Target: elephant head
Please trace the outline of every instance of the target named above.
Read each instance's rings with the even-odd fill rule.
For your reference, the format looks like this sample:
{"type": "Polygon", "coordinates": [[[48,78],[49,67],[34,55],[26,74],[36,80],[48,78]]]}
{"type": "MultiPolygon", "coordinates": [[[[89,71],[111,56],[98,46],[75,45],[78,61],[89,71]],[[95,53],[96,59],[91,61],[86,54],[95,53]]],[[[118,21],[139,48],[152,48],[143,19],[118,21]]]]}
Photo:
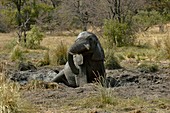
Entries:
{"type": "Polygon", "coordinates": [[[104,61],[104,52],[98,39],[96,35],[90,32],[84,31],[85,32],[81,32],[78,36],[77,39],[73,45],[72,45],[68,51],[68,63],[73,73],[77,75],[79,73],[79,69],[75,66],[73,59],[73,55],[78,54],[80,54],[84,57],[83,60],[84,63],[84,58],[85,60],[100,61],[104,61]],[[86,55],[89,58],[87,59],[86,59],[86,55]]]}

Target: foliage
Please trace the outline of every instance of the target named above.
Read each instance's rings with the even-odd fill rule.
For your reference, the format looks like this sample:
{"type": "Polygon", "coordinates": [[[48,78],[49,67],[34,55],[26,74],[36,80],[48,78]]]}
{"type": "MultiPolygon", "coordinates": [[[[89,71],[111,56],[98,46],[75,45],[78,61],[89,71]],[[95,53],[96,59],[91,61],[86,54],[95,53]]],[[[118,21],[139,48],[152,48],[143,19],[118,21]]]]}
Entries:
{"type": "Polygon", "coordinates": [[[130,30],[128,25],[125,23],[119,23],[118,21],[114,20],[105,20],[104,27],[104,34],[109,46],[111,47],[109,48],[113,47],[113,43],[114,44],[117,46],[122,46],[129,45],[133,44],[134,40],[134,37],[133,39],[132,35],[129,30],[130,30]]]}
{"type": "Polygon", "coordinates": [[[111,50],[107,50],[106,52],[106,56],[105,67],[108,69],[120,69],[121,67],[118,61],[118,60],[114,55],[113,51],[111,50]]]}
{"type": "Polygon", "coordinates": [[[52,56],[50,62],[51,60],[51,64],[56,65],[64,65],[67,61],[67,47],[65,44],[64,45],[62,41],[61,43],[57,45],[56,49],[52,50],[51,55],[52,56]]]}
{"type": "MultiPolygon", "coordinates": [[[[142,27],[147,28],[150,24],[146,17],[148,13],[149,16],[156,12],[162,17],[162,20],[153,19],[153,21],[159,21],[159,23],[166,23],[170,20],[169,5],[169,0],[150,0],[146,1],[140,0],[138,1],[134,0],[130,1],[130,0],[126,1],[114,0],[109,2],[108,0],[91,1],[87,0],[82,1],[78,0],[44,0],[1,0],[0,5],[1,9],[0,14],[2,14],[3,20],[7,25],[7,27],[19,27],[23,26],[28,19],[30,20],[26,23],[26,30],[29,30],[31,25],[39,24],[43,28],[46,30],[54,30],[56,27],[60,30],[68,30],[70,31],[79,29],[82,27],[86,28],[90,26],[97,31],[98,28],[103,28],[103,19],[113,19],[117,21],[122,24],[126,23],[129,30],[125,34],[131,33],[128,36],[135,30],[142,27]],[[140,26],[136,25],[142,21],[145,21],[145,17],[147,22],[143,24],[138,25],[140,26]],[[134,23],[133,18],[135,16],[137,16],[137,23],[134,23]],[[142,17],[144,11],[147,14],[142,17]],[[135,27],[131,29],[131,25],[135,25],[135,27]]],[[[156,19],[157,17],[159,15],[156,15],[156,19]]]]}
{"type": "Polygon", "coordinates": [[[24,59],[23,52],[20,46],[16,45],[13,50],[12,49],[11,56],[10,57],[12,61],[19,60],[23,60],[24,59]]]}
{"type": "Polygon", "coordinates": [[[44,35],[40,30],[41,29],[37,26],[33,25],[31,29],[28,33],[27,36],[26,47],[31,49],[35,49],[39,47],[40,47],[40,43],[43,39],[44,35]]]}
{"type": "Polygon", "coordinates": [[[135,25],[136,28],[141,30],[144,31],[145,31],[150,27],[154,25],[162,23],[164,19],[159,13],[160,12],[154,11],[156,10],[150,11],[142,11],[144,10],[140,11],[139,10],[138,14],[133,17],[133,21],[135,25]]]}
{"type": "Polygon", "coordinates": [[[21,97],[20,86],[17,84],[7,80],[4,75],[0,74],[0,112],[3,113],[31,113],[29,112],[35,113],[36,111],[34,107],[33,109],[33,106],[23,99],[21,97]]]}
{"type": "MultiPolygon", "coordinates": [[[[2,23],[0,24],[4,27],[3,28],[5,27],[6,28],[2,30],[5,31],[3,30],[7,31],[5,30],[10,30],[10,28],[14,28],[14,27],[16,24],[17,23],[13,20],[15,20],[16,10],[14,10],[12,6],[7,8],[6,6],[5,8],[5,4],[1,4],[3,5],[1,6],[0,7],[2,7],[0,11],[0,13],[1,19],[0,19],[2,23]],[[4,5],[4,9],[3,7],[4,5]]],[[[5,0],[3,1],[7,2],[5,0]]]]}
{"type": "Polygon", "coordinates": [[[167,20],[170,15],[169,12],[170,11],[170,7],[169,0],[148,0],[150,1],[147,7],[145,7],[149,10],[154,10],[158,11],[161,15],[162,16],[166,17],[167,20]]]}
{"type": "Polygon", "coordinates": [[[44,16],[45,13],[46,14],[48,14],[43,17],[45,18],[44,19],[48,18],[47,21],[49,18],[49,17],[48,13],[54,8],[48,4],[46,3],[48,2],[45,2],[37,0],[3,0],[1,1],[2,5],[6,8],[2,8],[4,13],[8,13],[9,17],[6,16],[6,18],[10,20],[13,23],[17,24],[18,27],[22,25],[22,23],[23,23],[29,18],[30,18],[29,21],[31,21],[27,24],[27,28],[31,27],[30,26],[30,25],[34,25],[36,22],[36,18],[37,20],[39,16],[42,16],[42,11],[44,16]]]}

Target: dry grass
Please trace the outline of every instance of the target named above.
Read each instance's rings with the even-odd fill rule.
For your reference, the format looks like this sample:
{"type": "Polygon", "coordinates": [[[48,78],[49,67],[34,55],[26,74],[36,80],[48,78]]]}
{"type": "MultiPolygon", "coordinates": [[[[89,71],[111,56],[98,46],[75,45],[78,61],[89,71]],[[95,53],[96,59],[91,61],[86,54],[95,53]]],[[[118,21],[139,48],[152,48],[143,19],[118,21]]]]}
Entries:
{"type": "Polygon", "coordinates": [[[164,33],[160,33],[159,31],[159,27],[158,26],[154,26],[149,29],[148,31],[136,34],[137,36],[137,43],[150,45],[154,47],[155,47],[155,42],[157,45],[157,41],[159,44],[163,44],[162,43],[165,38],[170,38],[170,24],[166,24],[168,25],[165,25],[165,31],[164,33]]]}
{"type": "Polygon", "coordinates": [[[5,76],[1,73],[0,76],[0,113],[31,113],[29,112],[35,113],[36,111],[34,107],[33,109],[33,106],[28,102],[21,98],[20,87],[18,84],[12,82],[7,80],[6,78],[5,80],[5,76]]]}
{"type": "Polygon", "coordinates": [[[53,48],[52,50],[51,48],[50,57],[51,55],[50,60],[50,64],[55,65],[64,65],[67,61],[67,45],[62,42],[60,42],[60,43],[56,45],[55,49],[53,48]]]}
{"type": "Polygon", "coordinates": [[[0,33],[0,51],[4,51],[2,50],[6,49],[5,46],[16,37],[16,34],[13,32],[9,33],[0,33]]]}
{"type": "Polygon", "coordinates": [[[59,43],[60,45],[61,41],[63,44],[69,46],[74,43],[74,41],[76,38],[76,36],[56,36],[48,35],[50,36],[46,36],[41,43],[41,45],[46,47],[50,49],[55,49],[59,43]]]}

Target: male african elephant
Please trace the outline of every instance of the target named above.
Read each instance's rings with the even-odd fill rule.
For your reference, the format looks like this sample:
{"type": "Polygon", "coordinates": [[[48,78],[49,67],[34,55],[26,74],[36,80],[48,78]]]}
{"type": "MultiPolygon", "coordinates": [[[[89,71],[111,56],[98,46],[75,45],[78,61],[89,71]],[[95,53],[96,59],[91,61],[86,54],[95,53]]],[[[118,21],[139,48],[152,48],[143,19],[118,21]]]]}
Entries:
{"type": "Polygon", "coordinates": [[[75,42],[70,48],[68,51],[68,61],[65,66],[63,70],[59,72],[55,78],[54,77],[53,82],[62,82],[69,86],[73,87],[77,87],[82,85],[86,83],[90,83],[101,77],[105,78],[105,74],[104,59],[105,58],[103,49],[96,35],[90,32],[84,31],[79,34],[76,41],[75,42]]]}

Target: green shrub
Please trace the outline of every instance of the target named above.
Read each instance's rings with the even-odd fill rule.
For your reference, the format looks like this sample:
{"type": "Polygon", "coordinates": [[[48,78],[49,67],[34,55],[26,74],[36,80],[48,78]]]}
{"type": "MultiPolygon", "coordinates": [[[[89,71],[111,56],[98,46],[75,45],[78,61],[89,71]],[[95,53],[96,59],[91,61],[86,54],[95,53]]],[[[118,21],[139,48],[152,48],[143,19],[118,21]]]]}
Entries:
{"type": "Polygon", "coordinates": [[[118,60],[114,55],[113,51],[111,50],[107,50],[106,52],[106,56],[105,67],[108,69],[120,69],[121,67],[118,61],[118,60]]]}
{"type": "Polygon", "coordinates": [[[118,21],[114,20],[105,20],[104,27],[104,35],[108,43],[110,49],[111,47],[112,49],[113,45],[120,46],[132,45],[134,42],[134,36],[133,38],[129,27],[128,24],[124,23],[119,23],[118,21]]]}
{"type": "Polygon", "coordinates": [[[50,60],[52,65],[64,65],[67,61],[67,45],[66,45],[61,42],[59,45],[57,45],[56,49],[52,50],[51,53],[51,59],[50,60]]]}
{"type": "Polygon", "coordinates": [[[41,29],[37,26],[33,25],[31,29],[28,33],[27,36],[26,47],[31,49],[35,49],[39,47],[40,47],[40,43],[43,39],[44,35],[40,30],[41,29]]]}
{"type": "Polygon", "coordinates": [[[20,86],[17,84],[7,80],[4,75],[0,74],[0,113],[35,113],[36,111],[30,103],[21,98],[20,86]]]}
{"type": "Polygon", "coordinates": [[[12,49],[11,56],[10,57],[12,61],[21,60],[23,60],[24,59],[23,54],[23,52],[20,46],[16,45],[13,50],[12,49]]]}
{"type": "Polygon", "coordinates": [[[138,68],[140,72],[149,73],[150,72],[154,72],[158,71],[158,65],[157,65],[153,63],[144,63],[140,64],[137,68],[138,68]]]}

